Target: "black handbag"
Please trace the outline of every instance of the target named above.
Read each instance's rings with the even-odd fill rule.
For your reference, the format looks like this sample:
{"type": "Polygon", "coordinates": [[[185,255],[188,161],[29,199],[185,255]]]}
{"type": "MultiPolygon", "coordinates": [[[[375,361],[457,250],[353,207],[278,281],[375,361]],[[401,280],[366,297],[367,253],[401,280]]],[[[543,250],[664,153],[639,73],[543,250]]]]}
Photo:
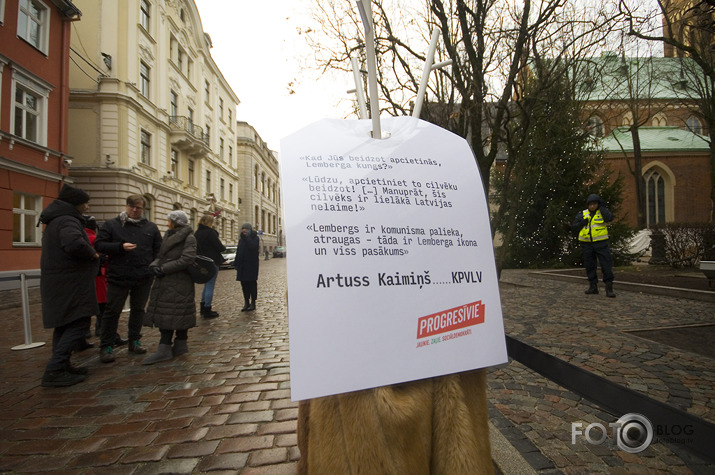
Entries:
{"type": "Polygon", "coordinates": [[[219,270],[212,259],[208,257],[197,254],[194,260],[187,268],[188,271],[194,283],[204,284],[213,278],[219,270]]]}

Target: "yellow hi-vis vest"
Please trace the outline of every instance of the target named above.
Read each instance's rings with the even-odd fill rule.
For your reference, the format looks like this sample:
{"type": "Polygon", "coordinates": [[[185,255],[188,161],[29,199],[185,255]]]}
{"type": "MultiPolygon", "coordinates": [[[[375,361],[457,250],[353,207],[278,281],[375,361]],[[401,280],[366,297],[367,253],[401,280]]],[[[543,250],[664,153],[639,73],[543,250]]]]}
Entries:
{"type": "Polygon", "coordinates": [[[593,242],[602,241],[608,239],[608,231],[602,215],[598,209],[592,217],[588,209],[583,211],[583,217],[589,220],[588,224],[582,228],[579,234],[579,241],[584,242],[593,242]]]}

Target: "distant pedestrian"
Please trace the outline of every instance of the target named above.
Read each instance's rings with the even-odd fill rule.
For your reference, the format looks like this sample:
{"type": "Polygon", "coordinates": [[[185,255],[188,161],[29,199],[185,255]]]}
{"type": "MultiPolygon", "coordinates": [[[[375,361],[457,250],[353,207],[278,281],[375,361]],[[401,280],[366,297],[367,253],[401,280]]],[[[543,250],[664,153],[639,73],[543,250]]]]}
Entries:
{"type": "Polygon", "coordinates": [[[234,263],[237,273],[236,280],[240,281],[243,293],[245,305],[240,311],[251,311],[256,309],[257,289],[257,282],[259,270],[259,255],[260,239],[250,223],[246,223],[242,225],[236,252],[234,263]]]}
{"type": "Polygon", "coordinates": [[[589,282],[589,287],[584,293],[589,294],[598,294],[597,261],[600,262],[603,280],[606,286],[606,297],[616,297],[613,288],[614,275],[612,270],[613,261],[609,246],[609,237],[606,223],[611,222],[615,217],[598,195],[592,194],[587,197],[587,208],[578,214],[572,224],[572,230],[579,233],[579,238],[582,248],[584,264],[589,282]]]}
{"type": "Polygon", "coordinates": [[[196,325],[195,292],[193,281],[186,268],[193,262],[196,255],[197,244],[193,231],[188,224],[188,217],[184,212],[176,210],[168,214],[168,230],[165,234],[157,258],[149,265],[156,278],[152,289],[143,325],[160,329],[160,342],[156,351],[141,362],[146,365],[168,360],[188,352],[188,330],[196,325]],[[175,331],[176,337],[172,346],[175,331]]]}
{"type": "MultiPolygon", "coordinates": [[[[205,214],[200,220],[195,236],[197,243],[197,254],[212,258],[218,268],[222,263],[224,259],[221,253],[227,250],[219,237],[218,233],[213,227],[215,219],[212,214],[205,214]]],[[[218,312],[212,311],[212,304],[215,285],[218,274],[217,272],[209,281],[205,283],[203,288],[200,305],[200,313],[203,318],[214,318],[219,316],[218,312]]]]}
{"type": "Polygon", "coordinates": [[[87,368],[73,366],[70,361],[71,352],[85,341],[85,336],[91,324],[91,316],[98,313],[95,280],[99,263],[99,255],[92,246],[85,231],[85,220],[83,215],[89,208],[89,195],[83,190],[64,184],[57,198],[41,212],[40,222],[46,225],[42,238],[40,293],[41,292],[43,324],[45,328],[53,328],[52,356],[46,367],[41,386],[50,387],[70,386],[86,380],[87,368]]]}
{"type": "Polygon", "coordinates": [[[116,217],[105,222],[97,236],[95,247],[98,252],[107,254],[109,258],[107,273],[108,286],[107,293],[107,302],[102,319],[100,350],[100,362],[105,363],[114,362],[113,348],[119,321],[125,302],[129,296],[130,310],[128,328],[128,349],[130,353],[143,354],[147,351],[141,344],[140,338],[145,307],[154,277],[148,265],[156,258],[161,242],[161,235],[156,225],[144,217],[145,201],[141,195],[130,195],[126,200],[126,209],[116,217]]]}

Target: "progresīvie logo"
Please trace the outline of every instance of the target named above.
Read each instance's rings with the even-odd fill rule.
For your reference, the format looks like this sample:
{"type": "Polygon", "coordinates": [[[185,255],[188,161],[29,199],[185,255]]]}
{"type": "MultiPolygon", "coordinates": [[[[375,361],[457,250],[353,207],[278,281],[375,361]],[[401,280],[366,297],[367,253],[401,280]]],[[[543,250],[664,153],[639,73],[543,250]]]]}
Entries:
{"type": "MultiPolygon", "coordinates": [[[[652,442],[654,433],[652,425],[648,418],[640,414],[634,413],[629,413],[624,415],[615,422],[607,425],[612,429],[611,434],[618,448],[626,452],[634,454],[641,452],[647,448],[652,442]]],[[[602,444],[608,438],[608,430],[605,425],[597,422],[588,424],[584,430],[582,422],[572,422],[571,429],[572,444],[576,444],[576,440],[577,436],[583,436],[589,444],[596,445],[602,444]]]]}

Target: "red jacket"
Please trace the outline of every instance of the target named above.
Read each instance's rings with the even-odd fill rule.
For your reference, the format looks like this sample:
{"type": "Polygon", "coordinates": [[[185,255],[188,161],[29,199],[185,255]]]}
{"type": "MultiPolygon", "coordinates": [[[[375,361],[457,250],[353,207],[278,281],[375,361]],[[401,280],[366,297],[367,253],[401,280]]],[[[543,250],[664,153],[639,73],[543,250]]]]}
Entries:
{"type": "MultiPolygon", "coordinates": [[[[107,279],[106,275],[107,269],[107,262],[104,258],[100,266],[99,272],[95,279],[96,292],[97,296],[97,303],[107,303],[107,279]]],[[[90,242],[94,247],[94,243],[96,238],[96,232],[88,228],[84,228],[87,234],[90,242]]]]}

